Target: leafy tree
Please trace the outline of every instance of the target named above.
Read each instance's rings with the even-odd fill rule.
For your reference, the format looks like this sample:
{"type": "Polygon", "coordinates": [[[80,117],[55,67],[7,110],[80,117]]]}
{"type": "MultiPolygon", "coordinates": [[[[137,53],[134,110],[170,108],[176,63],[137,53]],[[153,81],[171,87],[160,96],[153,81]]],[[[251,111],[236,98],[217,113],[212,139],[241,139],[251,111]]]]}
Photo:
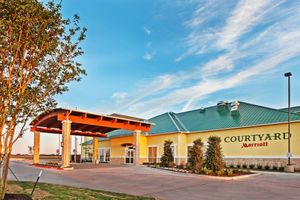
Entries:
{"type": "Polygon", "coordinates": [[[28,146],[28,153],[29,155],[33,155],[33,146],[28,146]]]}
{"type": "Polygon", "coordinates": [[[171,146],[173,142],[170,140],[166,140],[164,143],[164,150],[163,154],[161,158],[161,165],[164,167],[171,167],[174,163],[174,157],[171,146]]]}
{"type": "Polygon", "coordinates": [[[221,145],[220,146],[221,141],[220,137],[216,136],[210,136],[208,139],[208,147],[205,154],[205,159],[204,164],[206,168],[213,171],[213,172],[217,172],[221,170],[223,170],[225,164],[224,162],[221,145]]]}
{"type": "Polygon", "coordinates": [[[203,147],[203,143],[201,139],[201,137],[193,142],[193,145],[189,152],[190,156],[188,160],[190,166],[192,170],[196,173],[200,173],[202,169],[203,165],[203,153],[202,149],[203,147]]]}
{"type": "Polygon", "coordinates": [[[56,106],[55,96],[68,90],[67,84],[73,81],[79,81],[81,76],[85,75],[85,71],[77,61],[77,57],[84,53],[79,44],[85,37],[86,28],[79,27],[79,18],[76,14],[72,19],[63,19],[61,13],[61,3],[57,4],[53,2],[43,3],[38,0],[2,0],[0,4],[0,112],[0,132],[2,135],[0,142],[1,161],[3,166],[1,176],[0,185],[1,199],[3,199],[5,192],[9,161],[14,144],[24,133],[29,120],[35,117],[42,112],[49,110],[56,106]]]}

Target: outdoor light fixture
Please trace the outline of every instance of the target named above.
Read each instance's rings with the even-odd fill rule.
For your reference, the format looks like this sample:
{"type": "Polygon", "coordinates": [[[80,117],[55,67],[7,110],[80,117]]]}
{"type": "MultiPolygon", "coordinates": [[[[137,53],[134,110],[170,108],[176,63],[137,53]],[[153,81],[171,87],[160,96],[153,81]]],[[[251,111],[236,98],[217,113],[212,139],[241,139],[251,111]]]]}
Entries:
{"type": "Polygon", "coordinates": [[[288,159],[288,165],[291,165],[291,155],[292,157],[291,153],[290,144],[291,132],[290,128],[291,120],[291,116],[290,99],[290,78],[292,75],[291,71],[284,74],[284,76],[288,78],[288,136],[289,134],[288,141],[288,151],[287,155],[288,159]]]}

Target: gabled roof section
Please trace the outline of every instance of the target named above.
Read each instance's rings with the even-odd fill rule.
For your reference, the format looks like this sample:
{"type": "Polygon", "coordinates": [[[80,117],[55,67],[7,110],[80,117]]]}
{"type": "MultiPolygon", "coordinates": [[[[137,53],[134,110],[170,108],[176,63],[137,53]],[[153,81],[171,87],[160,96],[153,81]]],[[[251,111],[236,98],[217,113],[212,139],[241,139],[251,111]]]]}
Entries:
{"type": "MultiPolygon", "coordinates": [[[[181,113],[177,113],[177,116],[180,120],[186,127],[190,132],[197,131],[205,131],[223,129],[253,126],[270,124],[286,122],[288,118],[288,113],[275,109],[252,104],[243,102],[238,102],[240,103],[238,111],[239,112],[233,113],[230,110],[230,103],[220,111],[217,106],[207,107],[203,113],[201,109],[199,109],[181,113]]],[[[292,114],[292,120],[300,120],[300,116],[296,114],[292,114]]]]}
{"type": "MultiPolygon", "coordinates": [[[[291,107],[291,113],[295,113],[300,114],[300,106],[294,106],[296,107],[291,107]]],[[[281,108],[283,109],[278,109],[281,111],[288,112],[288,108],[281,108]]]]}
{"type": "MultiPolygon", "coordinates": [[[[160,115],[159,115],[148,120],[149,122],[153,124],[149,134],[166,133],[183,132],[187,132],[187,131],[182,123],[177,117],[175,113],[165,113],[160,115]]],[[[131,131],[120,129],[118,130],[117,130],[107,133],[107,137],[110,138],[126,136],[132,135],[134,133],[131,131]]]]}
{"type": "Polygon", "coordinates": [[[175,113],[165,113],[161,115],[159,115],[150,119],[149,118],[149,122],[156,124],[153,126],[152,127],[149,133],[150,134],[165,133],[182,132],[182,130],[181,126],[174,117],[175,113]]]}
{"type": "Polygon", "coordinates": [[[178,131],[183,132],[189,132],[185,126],[180,120],[177,116],[177,114],[173,112],[171,112],[169,113],[171,120],[172,118],[172,121],[176,127],[178,131]]]}

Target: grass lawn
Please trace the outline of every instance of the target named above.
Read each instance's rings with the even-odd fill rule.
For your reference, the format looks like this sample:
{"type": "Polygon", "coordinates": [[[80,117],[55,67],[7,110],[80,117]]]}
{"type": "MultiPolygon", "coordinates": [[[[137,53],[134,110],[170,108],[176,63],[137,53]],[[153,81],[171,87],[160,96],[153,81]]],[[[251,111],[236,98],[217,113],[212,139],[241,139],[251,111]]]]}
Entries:
{"type": "MultiPolygon", "coordinates": [[[[80,188],[52,184],[42,183],[38,183],[33,196],[33,199],[44,199],[42,200],[55,199],[59,200],[66,199],[91,199],[112,200],[153,200],[156,198],[143,197],[130,195],[119,193],[110,192],[80,188]]],[[[35,183],[29,182],[23,182],[9,181],[8,188],[8,193],[15,193],[30,194],[35,183]]]]}

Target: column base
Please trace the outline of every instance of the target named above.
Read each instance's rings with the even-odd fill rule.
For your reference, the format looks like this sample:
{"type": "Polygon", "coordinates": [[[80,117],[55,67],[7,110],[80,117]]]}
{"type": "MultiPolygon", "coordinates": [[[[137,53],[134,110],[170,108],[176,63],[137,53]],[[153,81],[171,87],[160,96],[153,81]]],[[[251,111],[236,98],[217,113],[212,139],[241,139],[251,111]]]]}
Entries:
{"type": "Polygon", "coordinates": [[[66,170],[74,170],[74,168],[72,167],[60,167],[61,169],[66,170]]]}

